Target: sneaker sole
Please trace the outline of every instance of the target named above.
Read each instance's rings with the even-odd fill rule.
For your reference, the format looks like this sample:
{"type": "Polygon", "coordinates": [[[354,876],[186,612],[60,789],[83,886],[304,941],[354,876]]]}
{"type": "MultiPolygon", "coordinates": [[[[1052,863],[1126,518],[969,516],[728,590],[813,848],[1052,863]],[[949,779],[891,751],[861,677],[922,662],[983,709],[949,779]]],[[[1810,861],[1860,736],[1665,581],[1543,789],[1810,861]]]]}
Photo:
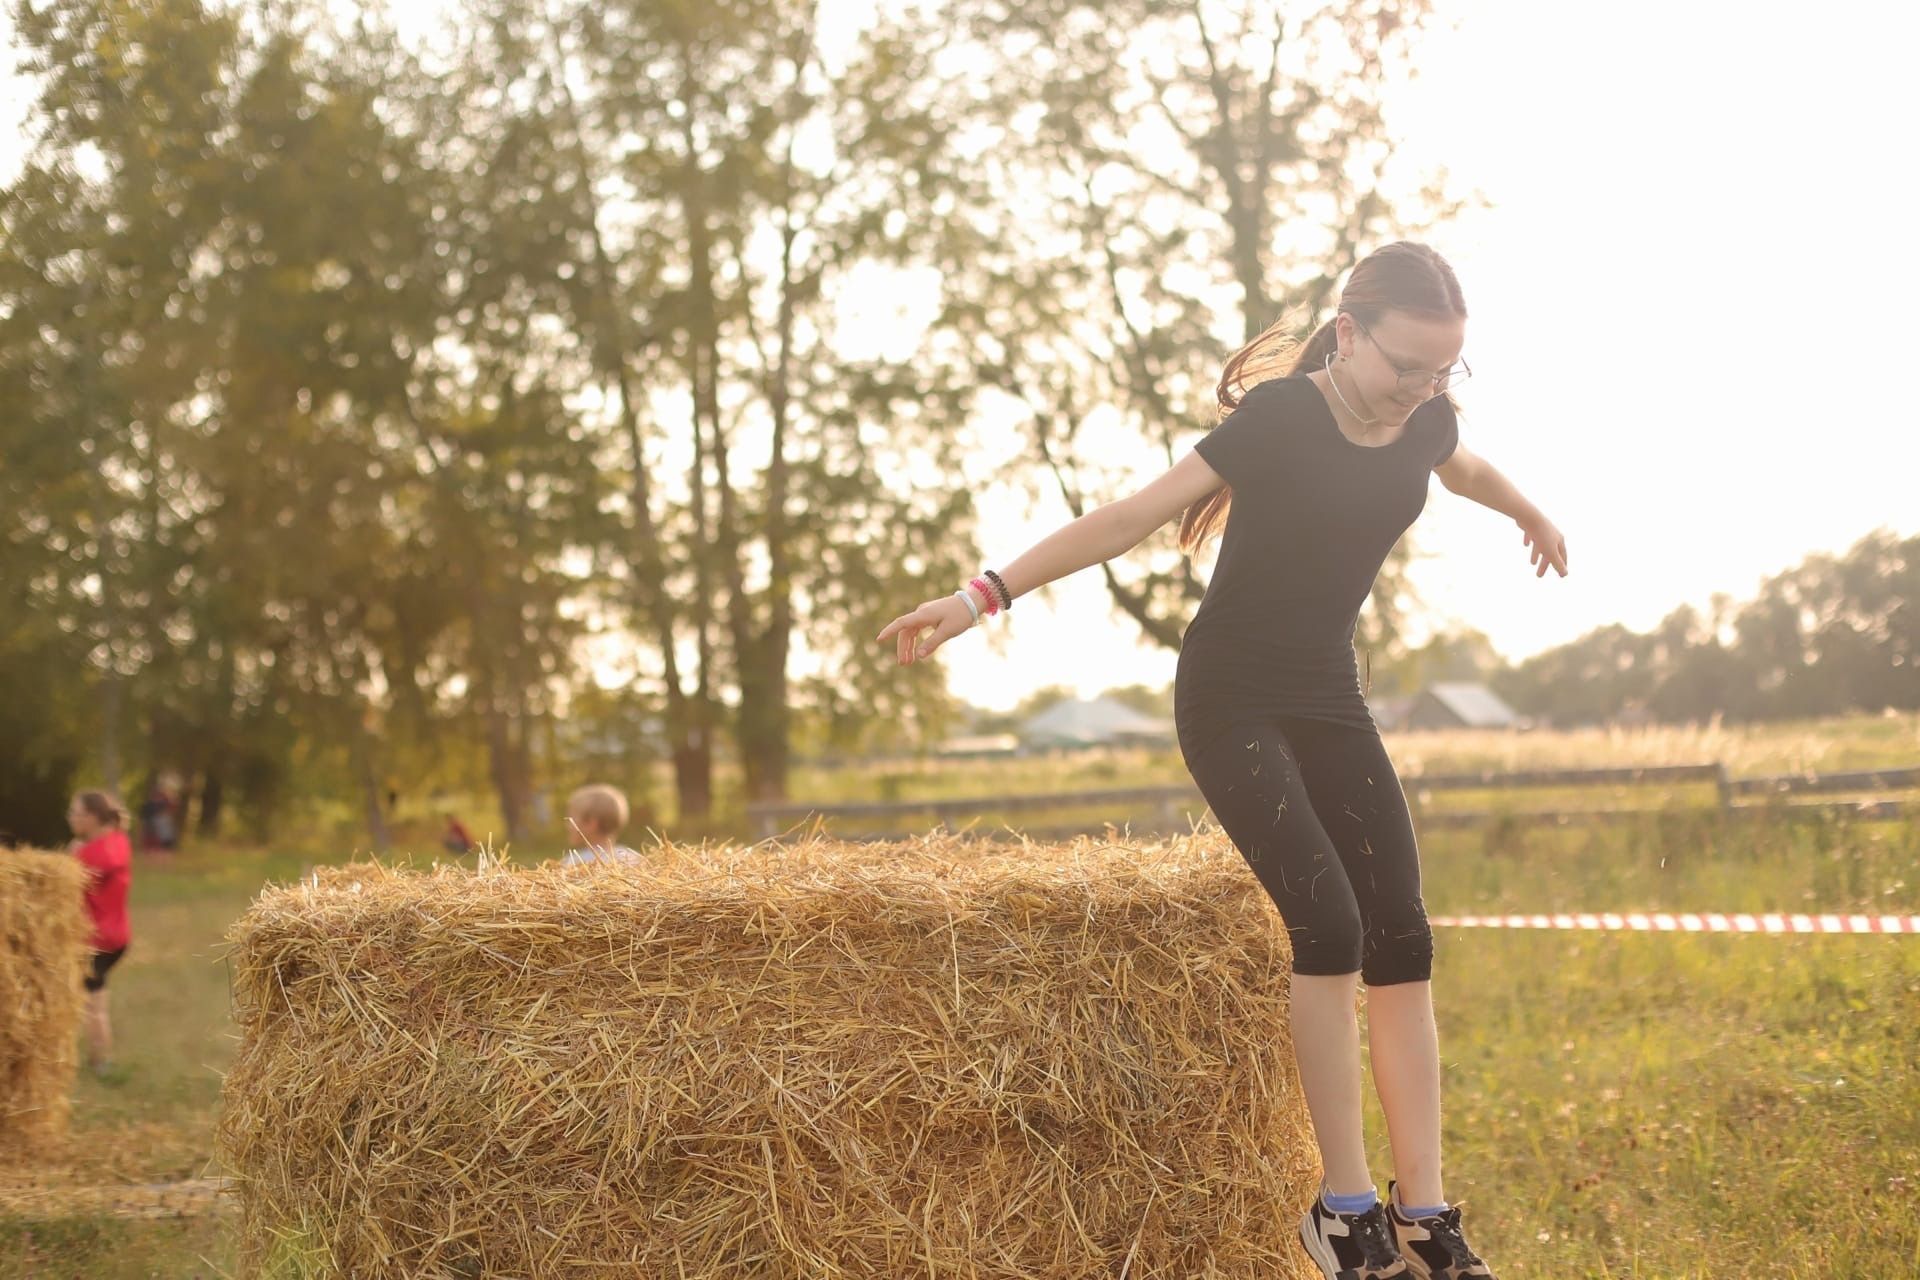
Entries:
{"type": "Polygon", "coordinates": [[[1316,1238],[1317,1233],[1312,1230],[1313,1214],[1310,1209],[1300,1222],[1299,1234],[1303,1247],[1311,1259],[1322,1271],[1327,1280],[1335,1280],[1339,1269],[1337,1262],[1329,1253],[1323,1254],[1317,1244],[1316,1238]]]}

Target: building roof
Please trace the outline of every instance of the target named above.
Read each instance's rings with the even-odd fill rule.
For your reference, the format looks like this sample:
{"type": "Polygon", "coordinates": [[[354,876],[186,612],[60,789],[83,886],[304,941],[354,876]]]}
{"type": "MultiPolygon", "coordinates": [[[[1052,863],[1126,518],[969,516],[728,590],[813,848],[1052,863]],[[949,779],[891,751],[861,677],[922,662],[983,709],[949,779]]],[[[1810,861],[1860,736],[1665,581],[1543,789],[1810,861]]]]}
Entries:
{"type": "Polygon", "coordinates": [[[1400,695],[1365,698],[1369,711],[1378,726],[1384,729],[1397,728],[1404,722],[1418,700],[1416,695],[1400,695]]]}
{"type": "Polygon", "coordinates": [[[1468,726],[1498,726],[1514,724],[1519,720],[1518,713],[1489,688],[1477,683],[1441,682],[1429,686],[1427,691],[1468,726]]]}
{"type": "Polygon", "coordinates": [[[1172,726],[1168,720],[1147,716],[1116,700],[1104,696],[1089,700],[1070,700],[1057,703],[1029,718],[1020,726],[1022,738],[1094,742],[1130,735],[1162,736],[1171,734],[1172,726]]]}

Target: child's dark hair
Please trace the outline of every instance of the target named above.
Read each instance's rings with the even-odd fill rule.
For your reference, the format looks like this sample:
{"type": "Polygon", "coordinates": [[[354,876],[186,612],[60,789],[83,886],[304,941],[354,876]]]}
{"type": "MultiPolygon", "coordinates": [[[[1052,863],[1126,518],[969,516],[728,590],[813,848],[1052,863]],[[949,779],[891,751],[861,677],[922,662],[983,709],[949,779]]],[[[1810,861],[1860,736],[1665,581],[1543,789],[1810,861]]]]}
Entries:
{"type": "MultiPolygon", "coordinates": [[[[1336,321],[1342,311],[1371,327],[1387,310],[1398,310],[1433,319],[1465,318],[1467,313],[1460,287],[1451,266],[1434,250],[1416,242],[1398,241],[1375,250],[1355,266],[1332,314],[1303,345],[1291,335],[1284,317],[1256,337],[1227,361],[1216,392],[1222,420],[1237,407],[1249,389],[1273,377],[1298,375],[1322,366],[1337,344],[1336,321]]],[[[1224,528],[1232,496],[1230,486],[1222,486],[1184,512],[1177,545],[1189,555],[1224,528]]]]}
{"type": "Polygon", "coordinates": [[[76,802],[93,817],[108,827],[120,827],[125,823],[126,813],[120,803],[105,791],[91,789],[79,791],[75,797],[76,802]]]}

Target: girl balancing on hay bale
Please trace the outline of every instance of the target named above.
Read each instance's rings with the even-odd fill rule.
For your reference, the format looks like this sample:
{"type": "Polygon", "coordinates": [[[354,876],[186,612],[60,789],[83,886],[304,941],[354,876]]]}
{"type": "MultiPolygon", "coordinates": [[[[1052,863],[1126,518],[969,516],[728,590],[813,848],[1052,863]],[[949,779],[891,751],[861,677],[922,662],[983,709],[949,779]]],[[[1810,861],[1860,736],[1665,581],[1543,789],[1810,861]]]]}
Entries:
{"type": "Polygon", "coordinates": [[[1460,446],[1452,389],[1471,374],[1461,357],[1467,312],[1453,269],[1429,247],[1401,241],[1378,249],[1355,266],[1334,315],[1300,347],[1275,324],[1227,361],[1217,392],[1224,418],[1183,460],[1135,494],[1073,520],[1006,566],[890,622],[877,639],[895,638],[899,663],[910,664],[1037,587],[1126,552],[1180,513],[1179,546],[1189,554],[1222,532],[1217,567],[1181,645],[1175,685],[1175,721],[1183,758],[1214,814],[1279,910],[1291,940],[1290,1024],[1300,1076],[1324,1168],[1323,1185],[1299,1225],[1304,1248],[1329,1278],[1491,1277],[1442,1192],[1439,1055],[1431,996],[1432,936],[1422,898],[1416,841],[1404,795],[1362,695],[1352,639],[1358,614],[1389,551],[1426,505],[1431,470],[1448,489],[1515,520],[1537,575],[1568,573],[1565,538],[1491,463],[1460,446]],[[1366,1166],[1355,979],[1367,984],[1371,1058],[1397,1173],[1382,1204],[1366,1166]]]}
{"type": "Polygon", "coordinates": [[[97,1076],[109,1074],[112,1037],[105,984],[108,971],[121,959],[131,939],[126,902],[130,880],[130,844],[124,828],[125,812],[109,795],[94,789],[75,794],[66,817],[75,838],[69,847],[91,874],[84,902],[93,925],[89,968],[83,980],[88,994],[84,1021],[89,1067],[97,1076]]]}

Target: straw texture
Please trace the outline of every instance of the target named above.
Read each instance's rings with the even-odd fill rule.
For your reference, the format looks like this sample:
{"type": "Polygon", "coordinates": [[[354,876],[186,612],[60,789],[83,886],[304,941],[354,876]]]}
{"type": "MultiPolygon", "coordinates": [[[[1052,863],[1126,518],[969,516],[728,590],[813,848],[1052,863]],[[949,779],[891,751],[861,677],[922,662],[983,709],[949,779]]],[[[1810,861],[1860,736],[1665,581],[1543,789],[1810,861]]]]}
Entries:
{"type": "Polygon", "coordinates": [[[42,1157],[57,1146],[67,1131],[70,1095],[78,1063],[77,1038],[84,1001],[82,982],[90,930],[83,903],[88,873],[70,854],[0,849],[0,1164],[42,1157]]]}
{"type": "Polygon", "coordinates": [[[887,1277],[1308,1277],[1293,1227],[1320,1174],[1287,1034],[1287,936],[1269,902],[1225,838],[1214,832],[1152,843],[965,844],[944,836],[884,845],[655,846],[643,864],[579,868],[340,867],[262,894],[228,934],[241,1048],[226,1084],[219,1143],[242,1203],[243,1248],[250,1273],[384,1276],[887,1277]]]}

